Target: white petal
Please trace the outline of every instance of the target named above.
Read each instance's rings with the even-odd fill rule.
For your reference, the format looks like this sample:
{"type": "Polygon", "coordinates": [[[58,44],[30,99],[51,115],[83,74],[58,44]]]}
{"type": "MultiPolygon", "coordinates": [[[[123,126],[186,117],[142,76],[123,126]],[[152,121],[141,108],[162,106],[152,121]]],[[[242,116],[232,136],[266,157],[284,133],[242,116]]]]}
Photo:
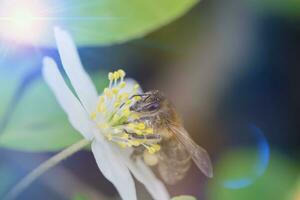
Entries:
{"type": "Polygon", "coordinates": [[[63,66],[76,92],[81,102],[85,108],[89,112],[87,113],[91,113],[95,110],[97,99],[97,93],[96,89],[89,76],[85,71],[82,65],[75,45],[69,33],[65,31],[55,27],[55,36],[59,52],[63,66]]]}
{"type": "Polygon", "coordinates": [[[77,130],[87,139],[91,139],[93,135],[91,131],[93,124],[89,119],[88,115],[78,100],[71,91],[66,84],[55,62],[52,58],[45,57],[43,61],[43,75],[45,80],[54,93],[59,103],[68,116],[69,120],[73,127],[77,130]]]}
{"type": "MultiPolygon", "coordinates": [[[[131,93],[133,89],[133,88],[137,83],[138,85],[138,82],[131,78],[126,78],[125,80],[126,84],[125,87],[120,90],[120,94],[125,93],[123,92],[130,93],[131,93]]],[[[141,90],[141,86],[140,88],[139,86],[138,93],[143,93],[142,88],[141,90]]]]}
{"type": "Polygon", "coordinates": [[[166,188],[162,182],[156,177],[152,171],[141,159],[137,159],[135,163],[128,155],[127,156],[125,151],[120,151],[119,156],[122,160],[127,166],[138,181],[139,181],[144,185],[151,195],[155,200],[167,200],[171,199],[166,188]]]}
{"type": "Polygon", "coordinates": [[[123,200],[135,200],[137,199],[136,195],[136,191],[134,181],[128,169],[121,160],[116,153],[114,146],[105,141],[101,142],[101,143],[95,139],[92,143],[92,151],[97,162],[98,166],[105,177],[115,186],[123,200]]]}

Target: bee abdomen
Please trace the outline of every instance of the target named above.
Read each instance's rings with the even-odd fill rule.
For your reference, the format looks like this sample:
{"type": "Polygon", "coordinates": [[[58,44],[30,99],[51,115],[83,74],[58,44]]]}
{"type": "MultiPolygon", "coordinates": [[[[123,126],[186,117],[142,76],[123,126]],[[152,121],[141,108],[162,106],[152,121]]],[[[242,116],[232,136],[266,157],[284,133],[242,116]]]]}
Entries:
{"type": "Polygon", "coordinates": [[[183,179],[189,169],[191,162],[191,158],[189,154],[185,149],[182,144],[178,143],[176,140],[170,140],[163,143],[159,156],[159,159],[158,170],[163,180],[168,184],[172,185],[183,179]]]}

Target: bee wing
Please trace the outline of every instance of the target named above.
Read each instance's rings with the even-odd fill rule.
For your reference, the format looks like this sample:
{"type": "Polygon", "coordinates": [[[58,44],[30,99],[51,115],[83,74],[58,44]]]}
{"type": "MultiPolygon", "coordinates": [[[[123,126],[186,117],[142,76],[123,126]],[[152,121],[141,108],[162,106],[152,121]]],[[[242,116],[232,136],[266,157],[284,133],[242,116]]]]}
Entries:
{"type": "Polygon", "coordinates": [[[169,127],[172,132],[180,143],[181,143],[190,154],[193,160],[197,166],[206,176],[211,178],[213,177],[213,173],[212,164],[208,154],[205,149],[204,149],[195,143],[190,137],[187,131],[182,127],[178,127],[174,125],[170,125],[169,127]]]}

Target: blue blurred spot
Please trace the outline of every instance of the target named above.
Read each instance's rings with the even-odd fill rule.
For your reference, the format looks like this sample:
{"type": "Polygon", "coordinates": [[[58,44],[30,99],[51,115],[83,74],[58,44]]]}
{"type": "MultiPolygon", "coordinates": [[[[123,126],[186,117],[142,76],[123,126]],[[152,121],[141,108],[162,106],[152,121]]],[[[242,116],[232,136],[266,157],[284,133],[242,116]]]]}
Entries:
{"type": "Polygon", "coordinates": [[[252,128],[252,133],[257,137],[258,141],[258,161],[256,165],[255,172],[255,173],[257,177],[262,176],[266,169],[268,165],[269,160],[270,150],[268,143],[263,133],[259,128],[254,125],[250,125],[251,130],[252,128]]]}
{"type": "Polygon", "coordinates": [[[251,131],[250,132],[256,139],[258,142],[258,157],[254,170],[254,176],[252,177],[246,177],[238,179],[232,179],[223,181],[222,184],[225,188],[232,189],[238,189],[246,187],[250,185],[256,181],[260,176],[262,176],[268,166],[269,160],[270,149],[267,141],[261,129],[256,126],[252,124],[249,125],[251,131]]]}
{"type": "Polygon", "coordinates": [[[249,186],[253,181],[252,179],[248,178],[240,178],[242,179],[230,180],[224,181],[223,184],[226,188],[235,189],[237,189],[249,186]]]}

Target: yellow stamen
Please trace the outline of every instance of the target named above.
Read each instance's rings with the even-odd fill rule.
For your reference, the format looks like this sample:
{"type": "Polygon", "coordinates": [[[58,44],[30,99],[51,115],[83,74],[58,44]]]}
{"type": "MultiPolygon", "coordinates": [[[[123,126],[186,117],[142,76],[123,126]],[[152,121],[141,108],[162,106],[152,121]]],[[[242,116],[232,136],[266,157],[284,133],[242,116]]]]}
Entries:
{"type": "Polygon", "coordinates": [[[121,78],[124,78],[126,74],[124,70],[120,69],[119,68],[118,72],[121,78]]]}
{"type": "Polygon", "coordinates": [[[118,95],[119,89],[118,88],[112,88],[112,93],[116,95],[117,93],[118,95]]]}
{"type": "Polygon", "coordinates": [[[99,103],[104,103],[105,99],[104,100],[104,96],[100,96],[99,99],[99,103]]]}
{"type": "Polygon", "coordinates": [[[120,78],[120,76],[118,72],[116,70],[114,73],[114,79],[116,80],[120,78]]]}
{"type": "Polygon", "coordinates": [[[134,86],[134,90],[137,90],[139,88],[139,84],[135,84],[134,86]]]}
{"type": "Polygon", "coordinates": [[[107,134],[106,136],[109,141],[113,140],[112,139],[112,135],[111,134],[107,134]]]}
{"type": "Polygon", "coordinates": [[[133,98],[137,101],[141,100],[141,97],[140,96],[136,96],[133,98]]]}
{"type": "Polygon", "coordinates": [[[126,148],[127,146],[127,144],[120,142],[118,142],[118,145],[122,148],[126,148]]]}
{"type": "Polygon", "coordinates": [[[144,131],[148,134],[153,134],[153,132],[154,132],[152,128],[149,128],[144,131]]]}
{"type": "Polygon", "coordinates": [[[143,132],[141,130],[135,129],[134,132],[138,135],[143,135],[143,132]]]}
{"type": "Polygon", "coordinates": [[[105,106],[102,102],[101,104],[98,104],[97,108],[97,112],[104,112],[105,110],[105,106]]]}
{"type": "Polygon", "coordinates": [[[92,112],[90,116],[92,120],[95,120],[97,116],[96,112],[92,112]]]}
{"type": "Polygon", "coordinates": [[[100,123],[102,124],[97,124],[98,127],[102,129],[106,129],[110,127],[109,126],[107,123],[100,123]]]}
{"type": "Polygon", "coordinates": [[[111,72],[109,72],[108,75],[108,79],[111,81],[113,81],[114,77],[114,74],[111,72]]]}
{"type": "Polygon", "coordinates": [[[116,108],[120,107],[121,104],[118,100],[116,103],[115,101],[114,107],[116,108]]]}
{"type": "Polygon", "coordinates": [[[112,93],[110,89],[106,88],[104,90],[105,97],[106,95],[109,99],[110,98],[112,97],[112,93]]]}
{"type": "Polygon", "coordinates": [[[139,115],[135,113],[130,113],[130,117],[134,120],[139,119],[139,115]]]}
{"type": "Polygon", "coordinates": [[[120,88],[123,88],[127,85],[126,84],[123,80],[120,84],[120,88]]]}
{"type": "Polygon", "coordinates": [[[160,145],[156,144],[153,144],[152,146],[148,148],[148,152],[151,154],[153,154],[159,151],[160,149],[160,145]]]}
{"type": "Polygon", "coordinates": [[[130,138],[129,137],[129,135],[125,133],[121,136],[121,138],[126,139],[130,138]]]}
{"type": "Polygon", "coordinates": [[[123,112],[123,116],[128,117],[130,115],[131,111],[130,112],[129,108],[125,109],[123,112]]]}
{"type": "Polygon", "coordinates": [[[128,100],[124,103],[127,105],[128,105],[132,104],[132,100],[128,100]]]}
{"type": "Polygon", "coordinates": [[[141,143],[137,140],[130,140],[129,143],[133,146],[139,146],[141,143]]]}
{"type": "Polygon", "coordinates": [[[137,128],[142,130],[145,129],[145,124],[143,123],[139,123],[138,125],[137,123],[137,128]]]}

